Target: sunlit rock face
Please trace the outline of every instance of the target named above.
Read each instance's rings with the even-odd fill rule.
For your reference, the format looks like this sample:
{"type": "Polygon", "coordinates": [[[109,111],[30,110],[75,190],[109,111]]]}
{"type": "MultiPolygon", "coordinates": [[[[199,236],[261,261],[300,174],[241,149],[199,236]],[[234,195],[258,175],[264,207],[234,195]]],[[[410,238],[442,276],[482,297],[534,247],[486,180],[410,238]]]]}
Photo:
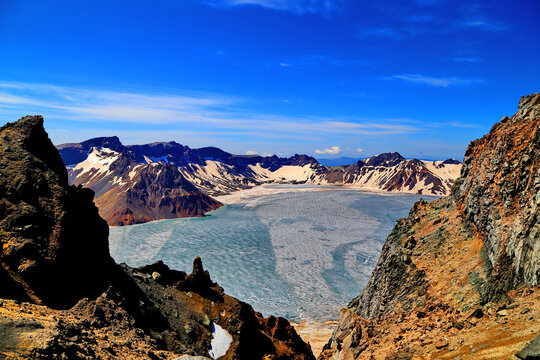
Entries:
{"type": "Polygon", "coordinates": [[[482,138],[471,143],[466,152],[461,176],[456,182],[449,197],[430,202],[417,202],[407,218],[400,220],[386,240],[381,256],[366,287],[347,307],[341,310],[339,325],[322,354],[320,359],[419,358],[432,357],[453,358],[457,355],[473,359],[512,357],[540,331],[536,315],[530,317],[529,312],[537,314],[540,308],[539,292],[540,268],[540,226],[538,206],[540,200],[540,93],[522,97],[516,114],[510,118],[505,116],[482,138]],[[500,339],[500,332],[506,333],[504,343],[500,339]]]}
{"type": "Polygon", "coordinates": [[[509,281],[508,286],[515,286],[522,282],[532,285],[540,284],[540,207],[540,93],[521,98],[517,113],[511,118],[505,117],[491,129],[490,133],[471,143],[465,154],[463,172],[454,195],[467,220],[474,225],[484,239],[490,262],[509,281]]]}

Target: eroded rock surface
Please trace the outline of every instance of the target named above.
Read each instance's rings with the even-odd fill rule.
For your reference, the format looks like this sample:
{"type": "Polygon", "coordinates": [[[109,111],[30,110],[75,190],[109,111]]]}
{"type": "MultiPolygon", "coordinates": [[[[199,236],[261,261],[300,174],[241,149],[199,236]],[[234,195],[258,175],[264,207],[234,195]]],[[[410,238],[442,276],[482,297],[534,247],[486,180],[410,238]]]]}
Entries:
{"type": "Polygon", "coordinates": [[[319,359],[458,359],[493,359],[510,358],[526,345],[540,330],[539,266],[540,256],[539,215],[540,188],[540,93],[521,98],[517,114],[510,118],[504,117],[486,136],[471,143],[466,152],[462,173],[453,188],[451,196],[428,203],[422,201],[415,204],[406,219],[400,219],[384,245],[380,259],[365,289],[340,314],[339,325],[319,359]]]}

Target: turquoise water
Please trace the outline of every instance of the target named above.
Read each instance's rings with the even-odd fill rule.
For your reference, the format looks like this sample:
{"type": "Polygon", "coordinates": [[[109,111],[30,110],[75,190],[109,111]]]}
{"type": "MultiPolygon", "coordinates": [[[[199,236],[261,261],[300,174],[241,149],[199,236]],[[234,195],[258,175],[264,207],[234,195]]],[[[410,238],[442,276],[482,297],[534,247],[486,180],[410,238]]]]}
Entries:
{"type": "MultiPolygon", "coordinates": [[[[110,235],[111,255],[119,262],[125,262],[132,266],[141,266],[161,259],[172,268],[190,272],[193,259],[201,255],[204,266],[209,270],[213,280],[218,282],[227,293],[251,304],[265,315],[271,314],[286,317],[292,320],[309,319],[322,321],[336,318],[340,307],[346,304],[361,291],[377,261],[384,240],[394,226],[396,219],[407,215],[410,208],[421,196],[417,195],[386,195],[347,190],[290,192],[247,199],[244,204],[227,205],[211,213],[205,218],[190,218],[158,221],[145,224],[111,228],[110,235]]],[[[434,198],[422,196],[426,200],[434,198]]]]}

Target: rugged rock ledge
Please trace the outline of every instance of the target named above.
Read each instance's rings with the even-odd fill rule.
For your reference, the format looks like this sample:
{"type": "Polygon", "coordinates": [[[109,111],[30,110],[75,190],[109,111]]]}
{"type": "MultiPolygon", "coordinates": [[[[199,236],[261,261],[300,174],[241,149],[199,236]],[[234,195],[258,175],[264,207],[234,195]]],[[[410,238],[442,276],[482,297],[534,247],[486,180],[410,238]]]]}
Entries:
{"type": "MultiPolygon", "coordinates": [[[[466,152],[462,174],[453,188],[451,196],[428,203],[420,201],[412,208],[408,217],[400,220],[386,241],[380,259],[366,287],[340,314],[339,325],[319,359],[474,359],[494,359],[511,358],[540,332],[540,231],[539,210],[540,194],[540,93],[521,98],[518,111],[512,118],[505,117],[484,137],[471,143],[466,152]]],[[[528,347],[529,355],[519,358],[536,359],[540,352],[535,339],[528,347]]]]}
{"type": "Polygon", "coordinates": [[[173,270],[160,262],[137,269],[115,264],[108,252],[108,225],[99,216],[90,190],[68,185],[67,173],[60,157],[43,128],[43,117],[29,116],[0,128],[0,243],[2,247],[0,260],[0,359],[174,359],[183,354],[208,357],[214,328],[217,324],[232,336],[232,342],[221,359],[314,359],[310,347],[304,343],[286,319],[272,317],[264,318],[249,305],[225,294],[202,267],[202,261],[197,257],[191,274],[173,270]]]}

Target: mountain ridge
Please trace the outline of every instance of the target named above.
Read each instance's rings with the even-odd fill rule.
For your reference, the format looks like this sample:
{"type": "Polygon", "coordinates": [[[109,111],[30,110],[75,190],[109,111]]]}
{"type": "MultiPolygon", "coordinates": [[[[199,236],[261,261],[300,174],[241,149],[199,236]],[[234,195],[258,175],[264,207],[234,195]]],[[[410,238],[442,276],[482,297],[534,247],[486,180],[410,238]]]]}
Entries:
{"type": "MultiPolygon", "coordinates": [[[[215,147],[191,148],[173,141],[138,145],[123,145],[117,137],[90,139],[78,144],[62,144],[57,147],[68,169],[70,183],[88,187],[96,191],[96,200],[102,216],[112,225],[125,225],[158,219],[188,216],[200,216],[222,205],[211,197],[218,196],[264,184],[303,184],[347,186],[369,191],[402,192],[442,196],[447,195],[461,168],[461,163],[453,159],[430,162],[413,159],[407,160],[398,153],[383,153],[347,166],[329,167],[322,165],[313,157],[303,154],[296,154],[290,157],[247,155],[234,155],[215,147]],[[157,196],[149,196],[150,190],[143,192],[143,201],[131,201],[142,198],[140,192],[131,197],[131,190],[137,186],[134,180],[143,172],[156,175],[163,171],[173,171],[170,166],[177,167],[178,188],[169,188],[162,191],[165,195],[178,191],[185,193],[188,187],[191,195],[177,198],[171,212],[158,204],[171,202],[170,197],[163,201],[157,196]]],[[[151,183],[160,187],[160,182],[155,178],[151,183]]]]}

